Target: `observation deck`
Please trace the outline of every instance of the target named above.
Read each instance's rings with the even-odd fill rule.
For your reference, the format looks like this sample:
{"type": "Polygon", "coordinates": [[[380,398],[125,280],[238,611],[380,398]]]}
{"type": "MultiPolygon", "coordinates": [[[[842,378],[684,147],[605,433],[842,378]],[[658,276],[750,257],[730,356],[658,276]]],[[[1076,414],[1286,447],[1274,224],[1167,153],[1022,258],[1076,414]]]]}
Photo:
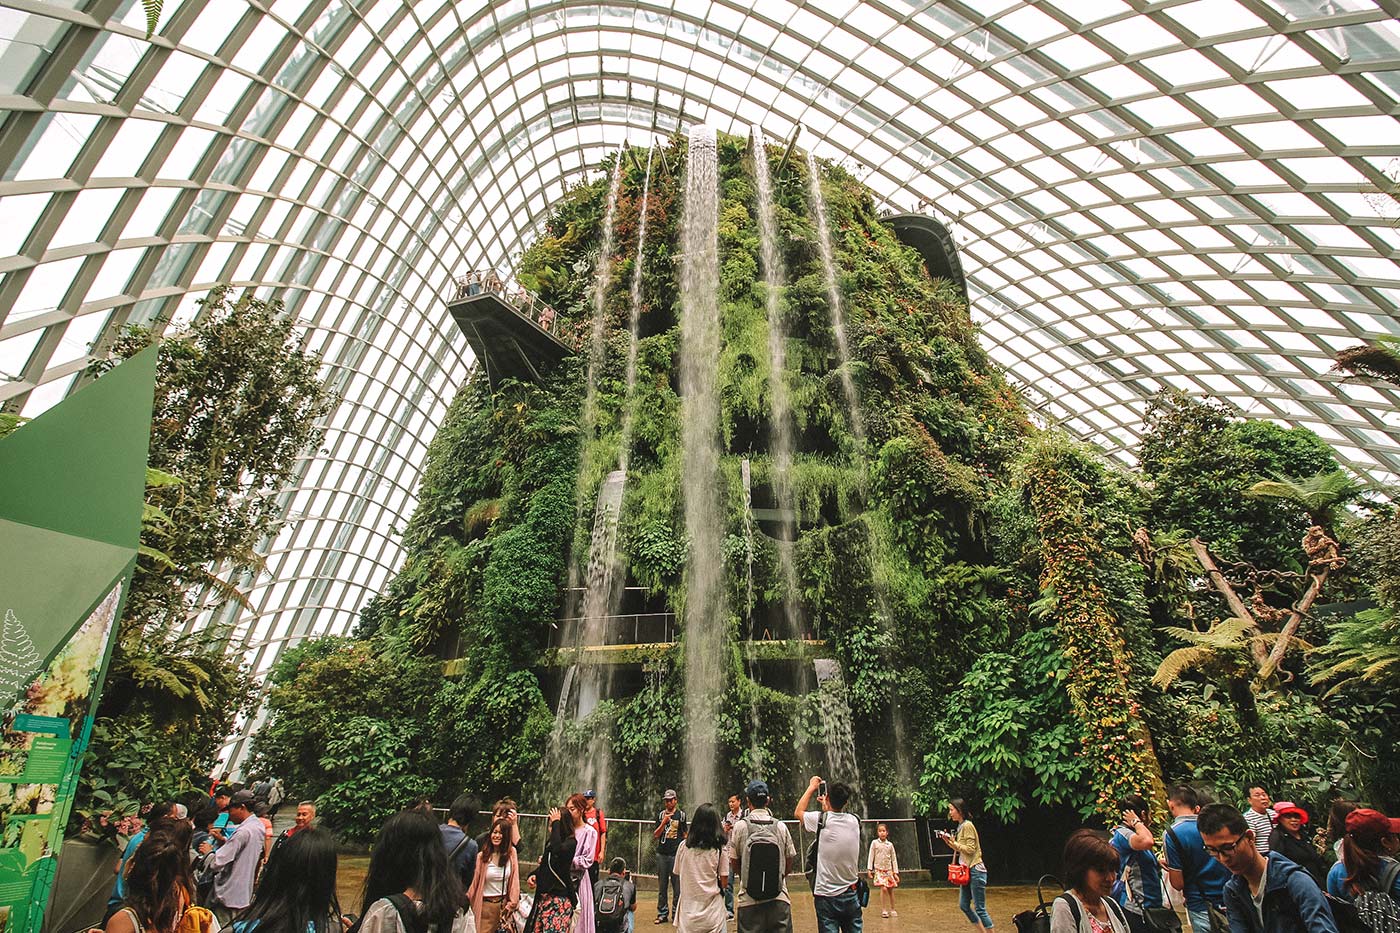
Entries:
{"type": "MultiPolygon", "coordinates": [[[[572,665],[637,666],[671,655],[676,649],[679,637],[679,620],[673,612],[639,612],[600,617],[601,642],[587,645],[568,644],[566,632],[575,629],[582,619],[561,619],[552,631],[542,662],[545,667],[567,667],[572,665]]],[[[747,659],[757,662],[774,661],[808,661],[833,655],[825,639],[816,636],[820,633],[807,633],[803,638],[782,639],[756,621],[746,624],[747,630],[739,642],[741,654],[747,659]]],[[[643,590],[640,586],[628,590],[643,590]]]]}
{"type": "Polygon", "coordinates": [[[522,288],[508,285],[493,271],[473,271],[455,280],[446,306],[485,370],[489,382],[494,388],[504,378],[539,381],[543,373],[577,351],[582,341],[581,334],[560,332],[562,323],[553,309],[522,288]]]}
{"type": "Polygon", "coordinates": [[[937,219],[922,213],[900,213],[881,217],[882,221],[890,227],[900,241],[920,253],[931,277],[950,279],[959,290],[964,302],[968,302],[967,282],[953,237],[945,225],[937,219]]]}

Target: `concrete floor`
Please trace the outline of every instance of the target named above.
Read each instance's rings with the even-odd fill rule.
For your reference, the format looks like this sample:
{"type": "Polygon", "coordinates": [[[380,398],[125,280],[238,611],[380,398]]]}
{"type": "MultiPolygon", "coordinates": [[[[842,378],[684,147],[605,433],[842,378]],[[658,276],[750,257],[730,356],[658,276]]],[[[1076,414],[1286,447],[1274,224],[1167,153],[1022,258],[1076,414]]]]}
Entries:
{"type": "MultiPolygon", "coordinates": [[[[865,912],[864,928],[872,933],[914,933],[967,933],[974,930],[958,909],[958,891],[947,887],[910,886],[896,889],[895,902],[899,917],[886,919],[880,917],[878,892],[872,892],[871,905],[865,912]]],[[[1036,904],[1036,894],[1033,886],[994,886],[987,890],[988,911],[997,927],[1007,933],[1014,933],[1011,916],[1036,904]]],[[[366,857],[342,856],[339,863],[338,889],[342,908],[347,913],[358,913],[361,887],[368,861],[366,857]]],[[[789,885],[793,906],[794,933],[817,933],[811,894],[795,877],[789,885]]],[[[637,933],[672,931],[673,926],[653,926],[655,896],[654,887],[638,891],[637,933]]]]}

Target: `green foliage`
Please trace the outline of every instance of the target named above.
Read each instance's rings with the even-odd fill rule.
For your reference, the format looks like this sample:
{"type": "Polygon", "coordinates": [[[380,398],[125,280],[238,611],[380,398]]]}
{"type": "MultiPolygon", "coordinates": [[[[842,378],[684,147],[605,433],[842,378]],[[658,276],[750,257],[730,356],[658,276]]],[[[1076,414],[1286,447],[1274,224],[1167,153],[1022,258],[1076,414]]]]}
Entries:
{"type": "Polygon", "coordinates": [[[1179,395],[1164,395],[1153,401],[1139,454],[1143,475],[1151,484],[1149,525],[1163,530],[1181,529],[1207,542],[1214,553],[1230,560],[1247,560],[1263,568],[1301,570],[1299,542],[1309,523],[1305,508],[1287,501],[1250,497],[1247,492],[1258,482],[1338,473],[1338,466],[1330,449],[1318,436],[1303,428],[1286,429],[1267,421],[1238,419],[1222,404],[1198,401],[1179,395]]]}
{"type": "Polygon", "coordinates": [[[1132,657],[1124,636],[1125,613],[1141,614],[1141,584],[1124,573],[1122,558],[1112,550],[1112,529],[1101,524],[1102,517],[1115,513],[1114,478],[1094,455],[1058,436],[1048,434],[1030,447],[1022,464],[1024,488],[1039,528],[1041,544],[1040,589],[1056,597],[1044,615],[1056,623],[1069,669],[1067,688],[1071,707],[1082,725],[1084,754],[1099,765],[1090,772],[1095,811],[1107,819],[1115,817],[1115,801],[1130,794],[1141,794],[1151,801],[1155,816],[1163,816],[1165,800],[1162,772],[1147,727],[1140,714],[1141,691],[1131,673],[1132,657]]]}
{"type": "MultiPolygon", "coordinates": [[[[243,595],[225,580],[261,566],[254,546],[276,531],[281,506],[278,494],[290,481],[299,455],[320,437],[320,421],[331,405],[314,356],[302,350],[293,322],[278,302],[264,302],[246,293],[234,300],[228,287],[218,287],[201,300],[202,316],[187,333],[160,339],[145,504],[139,553],[98,711],[98,720],[78,796],[78,810],[93,811],[122,803],[117,791],[147,801],[186,788],[187,769],[207,770],[238,717],[251,712],[255,689],[237,659],[224,653],[229,631],[217,628],[192,635],[177,635],[177,623],[208,606],[195,604],[197,592],[245,603],[243,595]]],[[[94,366],[99,374],[157,341],[153,332],[132,328],[115,343],[112,358],[94,366]]]]}
{"type": "Polygon", "coordinates": [[[1319,683],[1330,684],[1329,696],[1356,686],[1372,686],[1385,690],[1393,690],[1400,686],[1400,618],[1392,608],[1378,607],[1360,613],[1329,626],[1327,643],[1312,652],[1312,675],[1319,683]]]}
{"type": "Polygon", "coordinates": [[[434,762],[422,754],[430,737],[437,736],[436,720],[429,715],[442,682],[439,662],[419,657],[383,636],[367,640],[331,637],[306,642],[283,654],[270,676],[266,705],[267,721],[253,738],[250,768],[255,772],[276,774],[301,795],[317,799],[326,807],[327,821],[348,838],[370,839],[382,820],[382,808],[406,805],[414,794],[396,795],[400,789],[422,793],[436,787],[434,762]],[[372,811],[348,806],[341,793],[361,803],[379,782],[382,795],[372,811]]]}
{"type": "Polygon", "coordinates": [[[925,759],[921,782],[928,806],[957,795],[982,800],[982,810],[1000,820],[1010,823],[1027,804],[1072,806],[1087,814],[1094,806],[1087,790],[1093,760],[1082,755],[1083,733],[1070,710],[1066,688],[1069,672],[1054,627],[1029,631],[1004,652],[983,653],[952,691],[932,732],[936,738],[925,759]]]}
{"type": "Polygon", "coordinates": [[[335,731],[328,734],[318,765],[327,779],[335,782],[317,794],[320,816],[330,825],[337,827],[342,837],[350,840],[369,841],[388,817],[433,789],[431,780],[413,772],[410,760],[414,735],[404,733],[400,723],[357,714],[337,723],[335,731]]]}
{"type": "MultiPolygon", "coordinates": [[[[169,625],[202,607],[192,604],[197,589],[207,586],[217,599],[236,598],[232,589],[208,572],[211,566],[226,565],[235,573],[259,567],[254,545],[276,529],[282,506],[276,494],[290,481],[299,456],[321,436],[320,422],[331,402],[319,376],[319,360],[301,349],[294,322],[277,301],[265,302],[247,293],[233,299],[230,287],[220,286],[201,299],[202,316],[187,333],[161,338],[148,465],[180,481],[148,488],[148,501],[170,519],[157,530],[148,528],[141,543],[168,556],[169,561],[139,561],[122,620],[123,636],[150,625],[169,625]]],[[[150,331],[131,329],[113,346],[113,356],[95,367],[100,372],[144,349],[157,339],[150,331]]]]}

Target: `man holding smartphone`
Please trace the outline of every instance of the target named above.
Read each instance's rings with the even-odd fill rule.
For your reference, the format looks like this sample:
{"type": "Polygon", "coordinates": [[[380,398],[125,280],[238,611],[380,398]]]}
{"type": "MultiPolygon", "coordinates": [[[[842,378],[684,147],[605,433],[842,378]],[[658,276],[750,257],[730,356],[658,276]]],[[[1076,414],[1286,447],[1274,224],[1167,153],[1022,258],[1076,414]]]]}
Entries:
{"type": "Polygon", "coordinates": [[[673,875],[676,855],[680,844],[686,838],[687,824],[685,812],[679,809],[676,791],[668,788],[663,795],[663,809],[658,815],[652,837],[657,841],[658,869],[658,891],[656,924],[663,924],[675,916],[680,895],[679,880],[673,875]],[[669,903],[667,897],[668,885],[671,891],[669,903]]]}
{"type": "Polygon", "coordinates": [[[862,910],[857,892],[859,878],[860,822],[855,815],[844,812],[851,795],[850,787],[839,781],[828,786],[820,777],[814,775],[795,809],[793,817],[801,822],[805,831],[820,834],[813,894],[819,933],[862,933],[862,910]],[[815,793],[822,810],[808,812],[807,807],[815,793]]]}

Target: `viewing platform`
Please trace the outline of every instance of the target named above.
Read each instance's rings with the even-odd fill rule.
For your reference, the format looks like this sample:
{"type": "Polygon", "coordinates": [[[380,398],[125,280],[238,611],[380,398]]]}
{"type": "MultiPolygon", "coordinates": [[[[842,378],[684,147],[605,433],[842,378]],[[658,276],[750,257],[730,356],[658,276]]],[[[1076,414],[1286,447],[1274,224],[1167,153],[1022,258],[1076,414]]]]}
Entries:
{"type": "MultiPolygon", "coordinates": [[[[602,643],[579,646],[564,643],[567,631],[575,630],[580,619],[562,619],[551,633],[549,645],[544,654],[543,663],[545,667],[566,667],[573,664],[622,666],[637,665],[668,656],[676,650],[679,637],[679,621],[673,612],[643,612],[604,617],[598,621],[602,629],[602,643]]],[[[739,644],[744,656],[754,661],[807,661],[831,656],[826,641],[809,632],[805,638],[782,639],[755,621],[739,644]]]]}
{"type": "Polygon", "coordinates": [[[921,254],[930,275],[935,278],[947,278],[956,285],[965,303],[969,301],[966,279],[952,234],[942,222],[930,216],[920,213],[901,213],[882,216],[881,220],[888,225],[902,243],[916,250],[921,254]]]}
{"type": "Polygon", "coordinates": [[[494,387],[504,378],[538,381],[543,373],[577,351],[582,343],[582,334],[560,333],[561,323],[555,310],[524,289],[507,284],[493,270],[470,272],[454,281],[452,293],[447,302],[448,309],[486,372],[489,383],[494,387]]]}

